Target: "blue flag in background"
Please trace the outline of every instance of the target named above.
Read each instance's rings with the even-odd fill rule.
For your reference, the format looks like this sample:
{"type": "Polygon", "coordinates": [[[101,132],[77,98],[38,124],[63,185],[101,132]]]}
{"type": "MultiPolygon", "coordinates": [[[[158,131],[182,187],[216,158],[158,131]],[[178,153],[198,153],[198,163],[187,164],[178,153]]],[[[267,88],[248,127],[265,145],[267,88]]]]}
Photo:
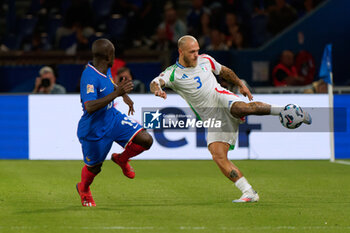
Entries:
{"type": "Polygon", "coordinates": [[[332,72],[332,44],[327,44],[324,50],[323,57],[321,63],[319,75],[321,79],[323,79],[326,83],[331,84],[332,84],[332,80],[331,76],[332,72]]]}

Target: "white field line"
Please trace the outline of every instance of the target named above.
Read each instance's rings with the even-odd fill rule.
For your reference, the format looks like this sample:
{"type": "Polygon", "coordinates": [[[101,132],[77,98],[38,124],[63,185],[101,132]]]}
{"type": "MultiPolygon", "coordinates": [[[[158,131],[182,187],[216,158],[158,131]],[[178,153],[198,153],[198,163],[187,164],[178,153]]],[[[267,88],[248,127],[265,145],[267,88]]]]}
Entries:
{"type": "MultiPolygon", "coordinates": [[[[216,227],[193,226],[187,226],[173,227],[175,228],[170,227],[169,230],[173,229],[182,230],[199,230],[214,229],[223,231],[242,230],[293,230],[297,231],[302,230],[350,230],[350,226],[327,226],[325,222],[325,226],[248,226],[226,227],[222,227],[214,228],[216,227]]],[[[136,231],[143,230],[166,230],[169,228],[157,226],[156,227],[150,226],[141,227],[113,226],[107,226],[85,227],[67,226],[57,227],[62,229],[66,229],[97,230],[138,230],[136,231]]],[[[49,229],[53,227],[47,226],[14,226],[8,227],[0,226],[0,229],[24,230],[37,229],[49,229]]]]}
{"type": "Polygon", "coordinates": [[[346,165],[350,165],[350,162],[349,161],[337,160],[333,162],[346,165]]]}

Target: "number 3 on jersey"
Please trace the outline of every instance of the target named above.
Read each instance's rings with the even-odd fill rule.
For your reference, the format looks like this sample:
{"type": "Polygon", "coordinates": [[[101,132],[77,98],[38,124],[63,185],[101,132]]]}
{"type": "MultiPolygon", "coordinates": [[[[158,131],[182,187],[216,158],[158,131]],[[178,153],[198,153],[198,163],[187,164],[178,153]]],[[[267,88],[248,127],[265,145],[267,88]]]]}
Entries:
{"type": "Polygon", "coordinates": [[[199,76],[197,76],[193,79],[197,80],[197,81],[199,84],[199,86],[195,87],[198,89],[202,87],[202,83],[199,76]]]}

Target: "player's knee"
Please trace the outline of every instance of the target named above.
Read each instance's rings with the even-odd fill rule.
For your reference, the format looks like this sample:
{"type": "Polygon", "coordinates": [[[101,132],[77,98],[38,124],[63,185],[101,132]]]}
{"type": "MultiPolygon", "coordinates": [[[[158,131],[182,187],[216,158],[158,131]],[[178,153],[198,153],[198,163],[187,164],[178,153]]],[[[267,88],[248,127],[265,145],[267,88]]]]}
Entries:
{"type": "Polygon", "coordinates": [[[91,172],[96,175],[101,172],[102,163],[92,166],[88,166],[87,169],[91,172]]]}
{"type": "Polygon", "coordinates": [[[219,153],[214,153],[213,152],[212,157],[216,164],[220,165],[219,166],[225,163],[227,160],[226,156],[223,155],[219,153]]]}
{"type": "Polygon", "coordinates": [[[144,137],[143,144],[142,146],[147,150],[150,149],[153,143],[153,139],[151,135],[147,133],[146,133],[144,137]]]}
{"type": "Polygon", "coordinates": [[[145,130],[142,130],[139,134],[138,133],[134,139],[133,138],[133,143],[137,144],[141,146],[146,150],[147,150],[151,147],[153,143],[153,139],[151,135],[145,130]]]}

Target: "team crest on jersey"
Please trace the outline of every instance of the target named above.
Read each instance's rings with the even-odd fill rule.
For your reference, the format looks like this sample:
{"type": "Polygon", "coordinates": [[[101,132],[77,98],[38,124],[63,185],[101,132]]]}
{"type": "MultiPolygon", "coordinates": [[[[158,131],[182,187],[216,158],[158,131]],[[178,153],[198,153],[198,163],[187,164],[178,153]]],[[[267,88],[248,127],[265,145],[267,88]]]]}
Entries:
{"type": "Polygon", "coordinates": [[[91,84],[87,84],[87,94],[92,93],[94,93],[94,86],[91,84]]]}
{"type": "Polygon", "coordinates": [[[181,78],[181,79],[185,79],[190,78],[185,74],[183,74],[181,78]]]}
{"type": "Polygon", "coordinates": [[[204,72],[208,72],[208,69],[205,65],[205,63],[201,63],[203,64],[199,64],[201,68],[204,72]]]}

